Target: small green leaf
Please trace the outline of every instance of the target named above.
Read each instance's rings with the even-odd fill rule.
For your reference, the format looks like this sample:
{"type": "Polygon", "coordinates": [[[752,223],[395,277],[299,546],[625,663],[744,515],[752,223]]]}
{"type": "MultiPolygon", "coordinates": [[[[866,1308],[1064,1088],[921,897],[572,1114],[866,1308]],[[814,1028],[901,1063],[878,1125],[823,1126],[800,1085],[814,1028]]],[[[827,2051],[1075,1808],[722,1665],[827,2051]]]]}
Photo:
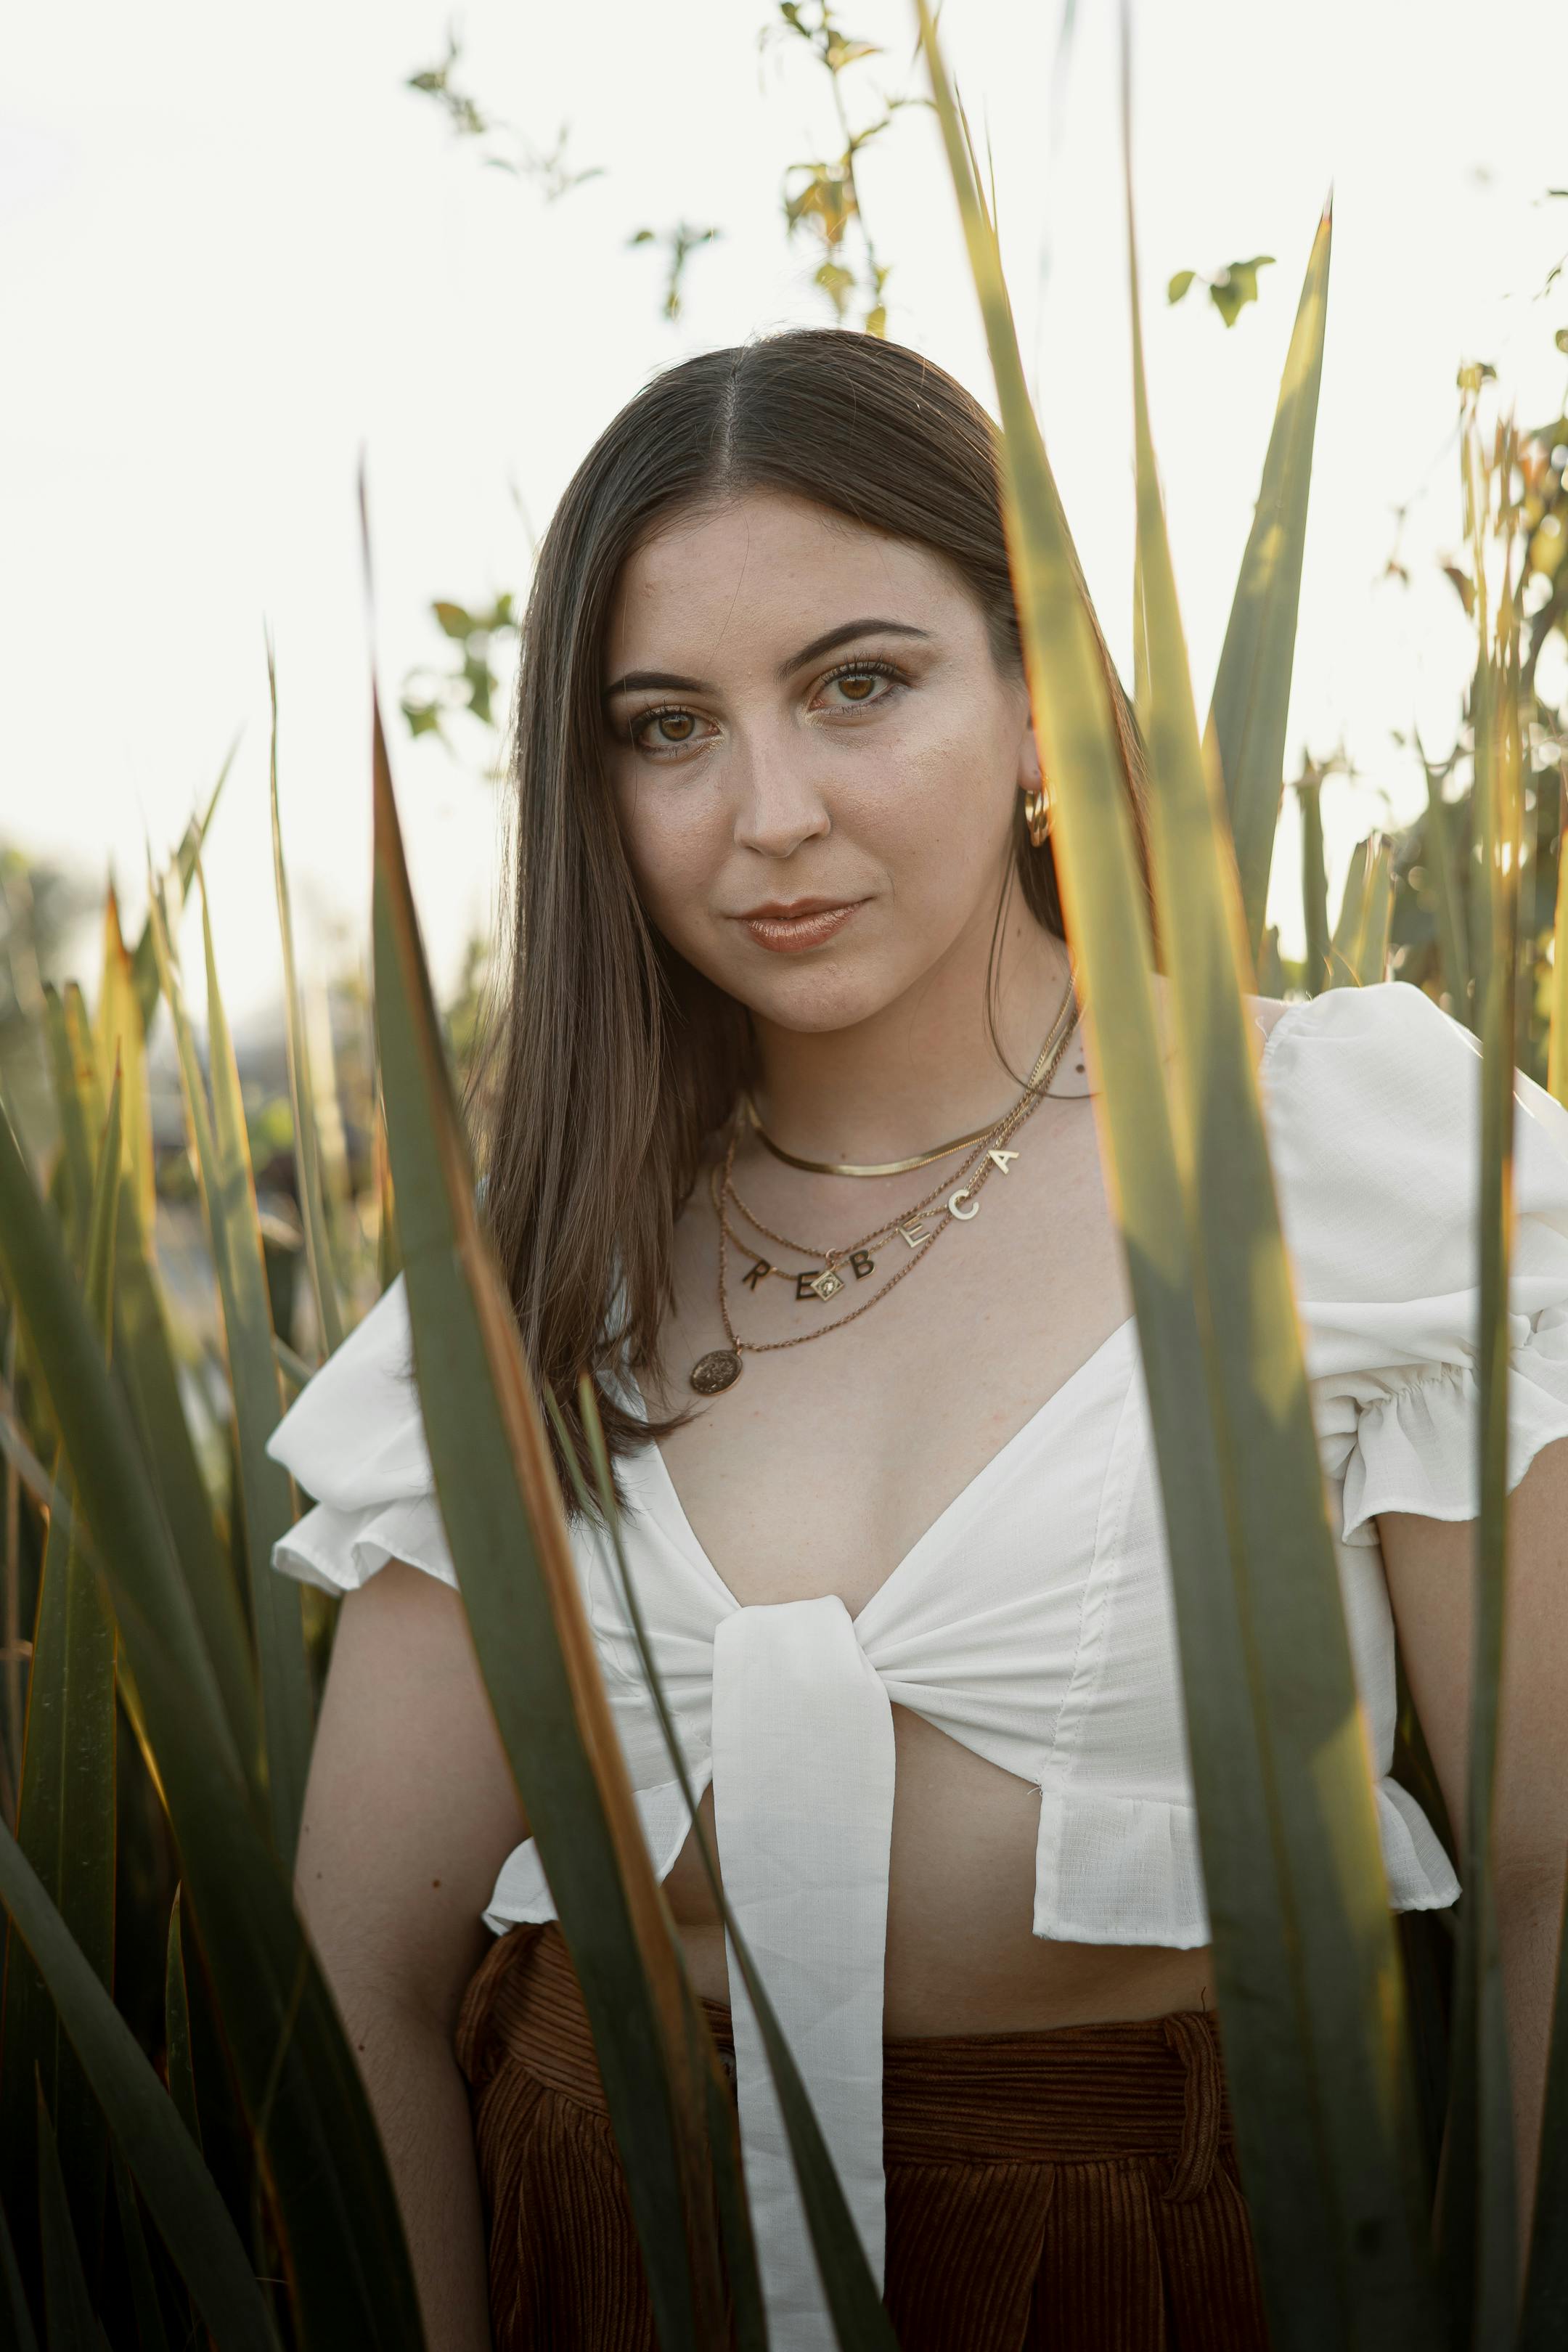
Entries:
{"type": "Polygon", "coordinates": [[[1168,281],[1167,291],[1167,304],[1173,305],[1183,300],[1195,281],[1197,272],[1192,269],[1184,269],[1175,273],[1168,281]]]}
{"type": "Polygon", "coordinates": [[[71,2218],[55,2137],[41,2083],[36,2088],[37,2169],[44,2296],[49,2352],[103,2352],[103,2346],[71,2218]]]}

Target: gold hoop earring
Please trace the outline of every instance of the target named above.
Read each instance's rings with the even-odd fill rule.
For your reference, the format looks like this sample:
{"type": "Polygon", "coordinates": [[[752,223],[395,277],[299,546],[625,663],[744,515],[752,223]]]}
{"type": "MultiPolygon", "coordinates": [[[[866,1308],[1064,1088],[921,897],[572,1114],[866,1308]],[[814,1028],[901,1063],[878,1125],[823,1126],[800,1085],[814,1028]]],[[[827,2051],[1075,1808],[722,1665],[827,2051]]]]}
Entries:
{"type": "Polygon", "coordinates": [[[1037,850],[1045,845],[1049,830],[1050,801],[1048,789],[1043,778],[1038,786],[1026,792],[1024,797],[1024,813],[1030,844],[1037,850]]]}

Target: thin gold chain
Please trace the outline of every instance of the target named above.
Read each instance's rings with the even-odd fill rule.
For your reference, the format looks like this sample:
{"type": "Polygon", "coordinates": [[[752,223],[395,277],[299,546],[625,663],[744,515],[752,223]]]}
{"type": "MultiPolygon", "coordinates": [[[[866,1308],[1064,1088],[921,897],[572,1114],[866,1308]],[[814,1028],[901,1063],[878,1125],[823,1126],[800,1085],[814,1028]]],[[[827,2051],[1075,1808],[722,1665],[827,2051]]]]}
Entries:
{"type": "Polygon", "coordinates": [[[914,1172],[940,1160],[951,1158],[982,1141],[991,1129],[984,1129],[964,1135],[942,1147],[906,1159],[882,1163],[841,1163],[816,1160],[789,1153],[767,1133],[750,1091],[742,1096],[742,1108],[752,1129],[763,1147],[782,1163],[805,1172],[860,1179],[876,1179],[914,1172]]]}
{"type": "MultiPolygon", "coordinates": [[[[730,1313],[727,1294],[727,1223],[721,1202],[719,1208],[719,1306],[725,1334],[737,1359],[743,1352],[773,1352],[809,1342],[844,1327],[869,1311],[922,1262],[931,1245],[953,1220],[951,1210],[915,1249],[910,1259],[868,1300],[831,1322],[790,1338],[771,1342],[742,1340],[735,1331],[730,1313]]],[[[1010,1134],[1022,1125],[1038,1106],[1072,1031],[1070,1022],[1058,1042],[1049,1067],[1037,1087],[1034,1084],[1005,1122],[1005,1132],[1010,1134]]],[[[988,1159],[981,1167],[969,1191],[972,1200],[995,1168],[988,1159]]],[[[732,1135],[723,1167],[726,1187],[739,1134],[732,1135]]]]}
{"type": "MultiPolygon", "coordinates": [[[[887,1238],[954,1191],[953,1173],[961,1187],[970,1167],[985,1160],[990,1150],[998,1148],[1017,1123],[1026,1105],[1031,1105],[1048,1084],[1079,1013],[1071,982],[1018,1100],[995,1122],[972,1140],[980,1146],[964,1168],[953,1172],[921,1201],[888,1218],[862,1238],[830,1249],[795,1240],[766,1226],[741,1197],[732,1181],[733,1143],[725,1160],[722,1182],[724,1195],[752,1229],[780,1245],[822,1260],[829,1266],[887,1238]]],[[[747,1248],[737,1235],[737,1246],[747,1248]]]]}

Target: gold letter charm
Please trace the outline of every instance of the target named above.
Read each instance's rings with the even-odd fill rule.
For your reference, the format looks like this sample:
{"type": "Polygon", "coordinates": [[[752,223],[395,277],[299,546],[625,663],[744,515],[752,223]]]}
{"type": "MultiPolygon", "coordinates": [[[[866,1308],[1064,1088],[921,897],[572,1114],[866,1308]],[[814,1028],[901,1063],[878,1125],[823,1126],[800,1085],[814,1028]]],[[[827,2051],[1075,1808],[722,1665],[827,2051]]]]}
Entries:
{"type": "Polygon", "coordinates": [[[1019,1152],[994,1149],[986,1155],[1005,1177],[1009,1173],[1009,1163],[1019,1156],[1019,1152]]]}
{"type": "Polygon", "coordinates": [[[909,1223],[899,1226],[897,1230],[911,1250],[916,1250],[928,1236],[928,1229],[923,1223],[911,1219],[909,1223]]]}
{"type": "Polygon", "coordinates": [[[742,1278],[745,1286],[754,1291],[760,1286],[760,1282],[774,1270],[766,1261],[757,1258],[742,1278]]]}
{"type": "Polygon", "coordinates": [[[960,1208],[960,1202],[971,1200],[968,1188],[959,1188],[948,1200],[947,1206],[950,1215],[961,1221],[967,1221],[978,1213],[979,1202],[973,1202],[966,1208],[960,1208]]]}

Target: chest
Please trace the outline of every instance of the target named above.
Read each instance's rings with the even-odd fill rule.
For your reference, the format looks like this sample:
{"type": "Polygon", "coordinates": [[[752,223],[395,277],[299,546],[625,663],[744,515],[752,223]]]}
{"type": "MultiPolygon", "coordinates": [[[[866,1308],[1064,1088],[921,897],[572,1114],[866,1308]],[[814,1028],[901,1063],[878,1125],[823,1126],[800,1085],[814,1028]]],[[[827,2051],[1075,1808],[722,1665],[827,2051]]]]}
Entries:
{"type": "MultiPolygon", "coordinates": [[[[899,1236],[871,1248],[872,1271],[848,1274],[844,1290],[829,1302],[798,1298],[789,1281],[737,1279],[749,1262],[731,1244],[726,1282],[731,1321],[741,1340],[795,1343],[742,1349],[742,1378],[662,1442],[663,1457],[692,1530],[736,1598],[747,1605],[837,1595],[855,1615],[991,1461],[1104,1345],[1131,1311],[1089,1099],[1044,1104],[1029,1128],[1029,1150],[974,1195],[973,1216],[944,1223],[917,1258],[899,1236]]],[[[727,1343],[718,1301],[718,1220],[701,1186],[678,1228],[677,1309],[667,1328],[667,1397],[695,1403],[685,1379],[698,1356],[727,1343]]],[[[793,1203],[783,1181],[754,1206],[782,1232],[816,1239],[806,1198],[793,1203]]],[[[819,1236],[835,1244],[850,1235],[852,1203],[819,1236]]],[[[808,1261],[752,1234],[790,1266],[808,1261]]],[[[883,1209],[872,1202],[860,1213],[868,1225],[883,1209]]]]}

